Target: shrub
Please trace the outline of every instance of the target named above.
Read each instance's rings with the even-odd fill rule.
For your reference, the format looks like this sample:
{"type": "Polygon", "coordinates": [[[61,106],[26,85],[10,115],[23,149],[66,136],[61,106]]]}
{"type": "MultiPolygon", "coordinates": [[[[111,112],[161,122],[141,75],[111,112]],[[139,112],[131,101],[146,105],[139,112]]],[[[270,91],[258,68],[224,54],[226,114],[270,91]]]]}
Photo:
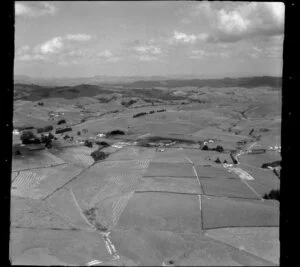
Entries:
{"type": "Polygon", "coordinates": [[[65,135],[64,138],[65,140],[70,138],[70,136],[69,135],[65,135]]]}
{"type": "Polygon", "coordinates": [[[43,106],[44,106],[44,103],[42,102],[38,102],[38,105],[43,106]]]}
{"type": "Polygon", "coordinates": [[[93,158],[95,162],[100,160],[104,160],[107,156],[107,154],[102,151],[101,152],[98,148],[98,150],[94,151],[90,154],[93,158]]]}
{"type": "Polygon", "coordinates": [[[223,163],[225,164],[226,163],[227,165],[227,160],[224,160],[223,163]]]}
{"type": "Polygon", "coordinates": [[[64,119],[62,119],[58,121],[57,124],[58,125],[66,123],[66,120],[64,119]]]}
{"type": "Polygon", "coordinates": [[[80,130],[79,132],[78,130],[77,135],[80,136],[81,134],[80,130]]]}
{"type": "Polygon", "coordinates": [[[271,191],[263,196],[264,199],[272,199],[280,201],[280,190],[271,190],[271,191]]]}
{"type": "Polygon", "coordinates": [[[149,114],[151,114],[155,113],[155,111],[150,111],[149,114]]]}

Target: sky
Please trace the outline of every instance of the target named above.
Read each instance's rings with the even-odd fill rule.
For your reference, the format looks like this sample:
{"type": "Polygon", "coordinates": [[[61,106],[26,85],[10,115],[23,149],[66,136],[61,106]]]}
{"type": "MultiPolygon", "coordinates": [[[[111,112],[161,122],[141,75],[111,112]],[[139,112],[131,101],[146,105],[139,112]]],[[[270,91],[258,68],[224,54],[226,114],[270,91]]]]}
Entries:
{"type": "Polygon", "coordinates": [[[115,1],[79,2],[22,2],[16,1],[15,6],[15,51],[14,74],[35,77],[89,77],[98,75],[117,76],[150,76],[195,75],[202,78],[219,77],[237,77],[271,75],[272,76],[282,76],[282,57],[284,33],[284,19],[285,7],[283,3],[259,2],[161,1],[119,2],[115,1]]]}

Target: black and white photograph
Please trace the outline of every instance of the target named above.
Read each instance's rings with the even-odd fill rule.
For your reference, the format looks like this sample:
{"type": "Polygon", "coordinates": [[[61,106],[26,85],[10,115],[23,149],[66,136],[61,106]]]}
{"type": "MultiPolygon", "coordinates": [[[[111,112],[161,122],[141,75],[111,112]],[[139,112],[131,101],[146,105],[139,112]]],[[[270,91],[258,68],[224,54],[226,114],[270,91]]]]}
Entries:
{"type": "Polygon", "coordinates": [[[10,212],[9,258],[11,265],[82,266],[280,266],[280,182],[282,162],[281,149],[283,61],[286,5],[282,2],[204,1],[14,1],[13,113],[11,176],[10,212]]]}

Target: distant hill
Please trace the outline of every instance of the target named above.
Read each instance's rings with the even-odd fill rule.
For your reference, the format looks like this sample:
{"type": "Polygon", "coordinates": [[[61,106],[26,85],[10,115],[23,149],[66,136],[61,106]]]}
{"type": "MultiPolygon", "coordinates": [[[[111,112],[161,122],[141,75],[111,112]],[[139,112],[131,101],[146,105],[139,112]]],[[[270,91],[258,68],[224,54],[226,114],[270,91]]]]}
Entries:
{"type": "Polygon", "coordinates": [[[281,78],[279,77],[264,76],[258,77],[236,78],[208,79],[201,79],[197,76],[177,75],[167,77],[161,76],[130,76],[126,77],[118,76],[104,76],[106,75],[90,77],[66,78],[33,78],[22,75],[16,75],[14,78],[14,84],[33,84],[43,86],[72,86],[84,84],[95,85],[101,85],[106,84],[126,87],[139,88],[164,87],[170,88],[173,87],[192,86],[201,87],[205,86],[216,87],[233,87],[238,86],[247,88],[261,86],[269,86],[278,88],[281,87],[281,78]]]}
{"type": "Polygon", "coordinates": [[[163,87],[172,88],[188,86],[202,87],[206,86],[215,88],[228,87],[239,87],[250,88],[262,86],[268,86],[276,88],[280,88],[282,83],[282,79],[278,77],[263,76],[261,77],[239,78],[210,79],[204,79],[176,80],[152,81],[138,81],[131,83],[124,84],[123,87],[138,88],[163,87]]]}
{"type": "MultiPolygon", "coordinates": [[[[68,99],[72,99],[80,97],[92,97],[101,94],[109,94],[118,91],[126,96],[135,97],[133,96],[167,99],[171,99],[171,94],[162,92],[158,87],[172,88],[190,86],[201,88],[206,86],[214,88],[231,87],[251,88],[263,86],[268,86],[273,88],[276,90],[281,89],[282,78],[264,76],[266,77],[238,78],[210,79],[189,79],[153,80],[143,80],[131,82],[114,83],[90,84],[82,84],[71,86],[50,86],[22,83],[16,83],[14,86],[14,100],[20,99],[32,101],[37,101],[43,98],[55,97],[68,99]],[[150,90],[138,90],[136,89],[152,89],[150,90]]],[[[183,99],[183,97],[179,97],[172,96],[172,99],[183,99]]]]}

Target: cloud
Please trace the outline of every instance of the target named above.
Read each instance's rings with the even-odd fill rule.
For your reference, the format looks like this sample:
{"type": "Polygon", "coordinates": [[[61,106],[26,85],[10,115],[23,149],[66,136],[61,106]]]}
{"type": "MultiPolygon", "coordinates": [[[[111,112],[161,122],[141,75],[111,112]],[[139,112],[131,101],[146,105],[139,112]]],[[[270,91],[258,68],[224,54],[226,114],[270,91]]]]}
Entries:
{"type": "Polygon", "coordinates": [[[76,41],[88,41],[92,39],[93,37],[93,36],[86,34],[68,34],[66,37],[66,39],[76,41]]]}
{"type": "Polygon", "coordinates": [[[110,52],[112,51],[106,50],[103,51],[98,53],[97,56],[104,58],[109,58],[113,56],[114,55],[110,52]]]}
{"type": "Polygon", "coordinates": [[[158,58],[153,56],[147,55],[141,55],[140,57],[139,55],[139,60],[142,61],[153,61],[160,60],[158,58]]]}
{"type": "MultiPolygon", "coordinates": [[[[202,26],[206,24],[209,31],[209,34],[205,40],[209,42],[236,42],[244,39],[248,39],[257,36],[273,36],[283,34],[284,28],[285,7],[283,3],[277,2],[265,2],[261,3],[257,2],[233,3],[207,2],[203,2],[191,11],[190,19],[196,19],[202,26]]],[[[190,39],[186,39],[186,42],[190,41],[194,43],[196,35],[193,35],[190,39]]],[[[182,39],[184,40],[184,36],[182,35],[182,39]]]]}
{"type": "Polygon", "coordinates": [[[45,2],[29,3],[16,2],[15,5],[15,15],[18,16],[37,17],[43,16],[46,15],[55,15],[57,11],[57,10],[56,6],[52,3],[45,2]]]}
{"type": "Polygon", "coordinates": [[[58,53],[62,49],[64,45],[62,37],[55,37],[50,40],[46,42],[41,45],[40,45],[39,49],[42,54],[54,53],[58,53]]]}
{"type": "Polygon", "coordinates": [[[173,39],[176,41],[186,43],[195,43],[197,39],[198,38],[194,35],[193,34],[189,35],[181,32],[175,31],[174,32],[173,39]]]}
{"type": "Polygon", "coordinates": [[[230,56],[230,52],[228,51],[224,52],[224,51],[217,52],[213,51],[197,50],[193,50],[190,55],[189,57],[193,59],[201,59],[210,57],[227,58],[230,56]]]}
{"type": "Polygon", "coordinates": [[[149,54],[156,55],[161,54],[161,49],[158,47],[151,45],[147,45],[149,46],[140,46],[134,47],[134,50],[139,53],[142,54],[149,54]]]}
{"type": "MultiPolygon", "coordinates": [[[[73,64],[83,58],[90,59],[96,56],[97,51],[96,51],[85,43],[95,38],[93,36],[84,33],[80,34],[69,34],[62,36],[54,37],[42,43],[38,44],[31,49],[27,44],[18,48],[16,52],[16,60],[23,61],[31,61],[42,60],[45,62],[66,62],[68,63],[73,62],[73,64]]],[[[111,57],[108,50],[102,55],[105,57],[111,57]]]]}
{"type": "Polygon", "coordinates": [[[208,36],[206,33],[202,33],[197,35],[193,34],[188,34],[181,32],[179,32],[175,30],[172,37],[170,41],[171,44],[176,43],[180,43],[193,44],[197,41],[207,41],[205,40],[209,37],[208,36]]]}

